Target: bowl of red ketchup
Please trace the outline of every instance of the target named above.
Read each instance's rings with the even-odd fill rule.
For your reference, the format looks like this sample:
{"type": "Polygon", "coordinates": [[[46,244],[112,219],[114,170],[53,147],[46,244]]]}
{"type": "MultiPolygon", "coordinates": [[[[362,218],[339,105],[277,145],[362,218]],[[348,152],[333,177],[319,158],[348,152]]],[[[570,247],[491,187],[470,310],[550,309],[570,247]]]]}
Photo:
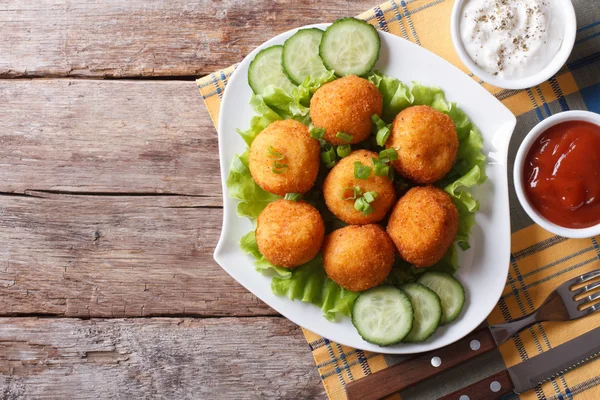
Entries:
{"type": "Polygon", "coordinates": [[[514,170],[514,184],[519,201],[533,221],[548,231],[561,236],[572,238],[587,238],[600,234],[600,114],[587,111],[566,111],[552,116],[542,121],[531,130],[521,144],[516,156],[514,170]]]}

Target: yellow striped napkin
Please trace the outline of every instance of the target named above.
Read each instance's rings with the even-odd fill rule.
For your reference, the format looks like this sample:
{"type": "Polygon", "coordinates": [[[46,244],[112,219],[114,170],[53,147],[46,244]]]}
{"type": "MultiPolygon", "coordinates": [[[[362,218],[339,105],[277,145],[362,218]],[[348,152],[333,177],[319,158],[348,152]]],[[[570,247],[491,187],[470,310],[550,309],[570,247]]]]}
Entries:
{"type": "MultiPolygon", "coordinates": [[[[510,271],[502,298],[488,319],[490,324],[508,321],[522,316],[534,310],[555,287],[572,277],[600,267],[600,238],[573,240],[552,235],[531,222],[518,203],[511,186],[511,222],[513,228],[510,271]]],[[[588,109],[600,113],[600,9],[595,0],[580,0],[575,3],[579,26],[576,46],[570,59],[560,72],[545,83],[527,90],[504,90],[481,83],[518,117],[518,122],[509,151],[511,162],[522,138],[537,122],[554,113],[570,109],[588,109]]],[[[453,48],[449,33],[449,17],[453,4],[453,0],[414,0],[410,1],[389,1],[358,16],[379,29],[399,36],[427,48],[453,63],[472,76],[460,61],[453,48]]],[[[345,399],[345,386],[347,382],[358,379],[387,367],[394,362],[393,358],[345,347],[304,330],[329,399],[345,399]]],[[[578,336],[600,325],[600,314],[577,321],[566,323],[550,323],[535,326],[503,345],[500,350],[505,365],[509,367],[578,336]]],[[[559,376],[535,390],[522,395],[521,399],[576,399],[600,400],[600,359],[564,375],[559,376]]],[[[228,79],[236,68],[232,66],[198,80],[197,84],[215,125],[217,124],[221,99],[228,79]]]]}

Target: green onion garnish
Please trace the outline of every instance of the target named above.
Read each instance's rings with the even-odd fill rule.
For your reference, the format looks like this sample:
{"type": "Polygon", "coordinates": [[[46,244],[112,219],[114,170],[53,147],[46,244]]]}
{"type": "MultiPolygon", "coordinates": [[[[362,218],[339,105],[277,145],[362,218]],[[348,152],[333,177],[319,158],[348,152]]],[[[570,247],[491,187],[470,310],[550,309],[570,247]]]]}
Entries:
{"type": "Polygon", "coordinates": [[[322,147],[321,158],[322,162],[329,168],[331,168],[335,165],[336,161],[336,152],[334,148],[331,144],[327,143],[322,147]]]}
{"type": "Polygon", "coordinates": [[[285,157],[283,154],[277,151],[271,146],[268,147],[268,152],[269,154],[267,156],[272,159],[277,160],[279,161],[284,159],[285,157]]]}
{"type": "Polygon", "coordinates": [[[325,130],[326,129],[322,128],[312,127],[309,132],[311,137],[311,138],[321,140],[324,138],[325,130]]]}
{"type": "Polygon", "coordinates": [[[372,161],[374,165],[375,169],[374,174],[377,176],[388,176],[389,174],[389,170],[390,170],[389,166],[379,159],[377,158],[372,158],[372,161]]]}
{"type": "Polygon", "coordinates": [[[342,141],[349,142],[353,139],[353,135],[343,132],[338,132],[336,135],[336,137],[342,140],[342,141]]]}
{"type": "Polygon", "coordinates": [[[355,210],[360,211],[363,215],[367,216],[373,212],[373,207],[366,201],[364,197],[361,197],[355,200],[354,206],[355,210]]]}
{"type": "Polygon", "coordinates": [[[275,160],[273,164],[272,171],[273,173],[280,174],[286,171],[288,167],[288,165],[286,164],[281,164],[276,161],[275,160]]]}
{"type": "Polygon", "coordinates": [[[345,144],[337,147],[336,151],[338,156],[341,158],[348,156],[351,152],[351,147],[349,144],[345,144]]]}
{"type": "Polygon", "coordinates": [[[384,150],[379,153],[379,158],[382,162],[387,163],[398,159],[398,155],[395,149],[393,148],[389,148],[385,150],[384,150]]]}
{"type": "Polygon", "coordinates": [[[286,193],[284,197],[285,200],[296,201],[300,200],[302,198],[302,194],[300,193],[286,193]]]}
{"type": "Polygon", "coordinates": [[[341,196],[343,200],[353,200],[362,195],[362,190],[357,186],[347,186],[349,187],[345,187],[342,191],[341,196]]]}
{"type": "Polygon", "coordinates": [[[359,161],[355,161],[357,162],[354,162],[354,177],[358,179],[368,179],[372,171],[372,168],[367,166],[362,165],[359,161]]]}
{"type": "Polygon", "coordinates": [[[391,124],[387,125],[376,113],[370,118],[374,124],[374,129],[376,137],[377,144],[380,146],[384,146],[391,133],[390,128],[391,124]]]}
{"type": "Polygon", "coordinates": [[[373,191],[369,191],[369,192],[364,193],[363,197],[369,204],[373,202],[377,196],[377,192],[373,191]]]}

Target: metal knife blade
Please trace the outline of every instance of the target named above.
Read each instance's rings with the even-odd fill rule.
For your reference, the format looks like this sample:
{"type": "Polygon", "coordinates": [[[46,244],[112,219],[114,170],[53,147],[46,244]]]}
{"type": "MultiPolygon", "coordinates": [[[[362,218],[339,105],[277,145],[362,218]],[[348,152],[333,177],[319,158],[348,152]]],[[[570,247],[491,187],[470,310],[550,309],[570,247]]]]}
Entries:
{"type": "Polygon", "coordinates": [[[600,356],[600,327],[558,346],[508,369],[508,372],[514,385],[514,391],[519,394],[528,391],[562,373],[569,371],[594,358],[600,356]]]}

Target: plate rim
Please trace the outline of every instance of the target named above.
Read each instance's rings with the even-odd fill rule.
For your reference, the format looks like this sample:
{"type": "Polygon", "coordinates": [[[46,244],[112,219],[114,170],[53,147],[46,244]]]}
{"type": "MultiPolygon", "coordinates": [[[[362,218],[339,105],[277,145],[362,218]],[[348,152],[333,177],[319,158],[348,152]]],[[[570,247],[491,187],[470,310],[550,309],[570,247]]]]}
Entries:
{"type": "MultiPolygon", "coordinates": [[[[225,162],[223,154],[223,146],[224,134],[218,127],[219,156],[223,201],[223,222],[220,236],[212,257],[222,269],[226,272],[238,283],[255,296],[286,318],[301,327],[305,327],[294,314],[290,315],[286,310],[279,309],[271,304],[265,297],[254,292],[236,278],[221,262],[221,256],[226,241],[226,237],[229,230],[227,222],[230,211],[227,206],[228,192],[226,183],[229,167],[225,162]]],[[[403,347],[384,347],[378,346],[378,350],[368,349],[362,349],[366,351],[374,351],[384,354],[391,354],[402,355],[417,354],[438,349],[452,344],[462,339],[480,326],[494,309],[503,292],[504,285],[498,285],[499,290],[497,294],[493,296],[496,300],[491,308],[482,314],[481,320],[470,330],[447,342],[432,346],[428,350],[416,351],[402,351],[403,347]]],[[[503,170],[503,178],[506,183],[506,188],[509,189],[508,174],[508,147],[517,123],[516,116],[500,101],[484,88],[480,86],[487,95],[492,96],[499,106],[505,109],[511,117],[498,131],[503,130],[505,139],[502,143],[503,149],[502,160],[506,166],[503,170]]],[[[260,50],[274,44],[284,36],[289,36],[300,29],[313,28],[325,29],[332,23],[319,23],[306,25],[288,30],[275,36],[258,46],[236,65],[236,69],[229,79],[229,83],[240,74],[241,70],[238,66],[255,56],[260,50]]],[[[463,71],[453,64],[429,50],[394,34],[378,30],[379,35],[389,36],[395,40],[403,40],[409,45],[420,49],[441,60],[448,68],[452,68],[465,75],[463,71]]],[[[509,271],[511,232],[510,227],[511,223],[508,219],[509,235],[507,239],[509,246],[509,251],[505,256],[505,271],[504,276],[508,276],[509,271]]],[[[506,200],[507,210],[510,216],[510,205],[508,189],[503,196],[506,200]]],[[[359,349],[355,344],[349,344],[344,340],[339,340],[333,340],[342,345],[359,349]]],[[[318,335],[325,337],[319,328],[305,328],[318,335]]],[[[218,126],[223,127],[224,113],[219,112],[218,126]]],[[[230,93],[225,90],[220,104],[224,103],[230,93]]],[[[287,298],[286,301],[294,301],[287,298]]],[[[471,308],[477,305],[471,304],[471,308]]],[[[488,164],[490,159],[488,155],[488,164]]]]}

